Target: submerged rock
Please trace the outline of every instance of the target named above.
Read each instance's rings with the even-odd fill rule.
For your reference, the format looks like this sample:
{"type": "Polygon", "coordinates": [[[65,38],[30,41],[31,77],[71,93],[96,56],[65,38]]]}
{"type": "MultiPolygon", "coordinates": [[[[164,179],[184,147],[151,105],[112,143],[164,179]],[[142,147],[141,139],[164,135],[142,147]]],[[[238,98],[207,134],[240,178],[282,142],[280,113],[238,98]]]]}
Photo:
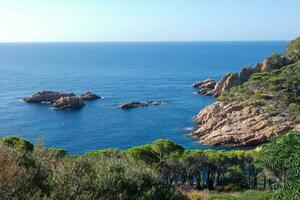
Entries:
{"type": "Polygon", "coordinates": [[[30,103],[37,103],[48,102],[52,103],[57,100],[61,98],[62,97],[68,97],[75,96],[75,94],[73,93],[63,93],[51,91],[41,91],[37,93],[32,95],[31,97],[27,97],[23,99],[25,102],[30,103]]]}
{"type": "Polygon", "coordinates": [[[143,102],[131,102],[125,103],[117,107],[123,109],[128,109],[140,107],[149,106],[153,105],[154,106],[160,105],[164,103],[167,103],[163,101],[147,101],[143,102]]]}
{"type": "Polygon", "coordinates": [[[85,105],[81,98],[80,97],[72,96],[68,96],[66,97],[62,97],[54,102],[52,105],[53,108],[56,109],[65,109],[69,108],[74,109],[83,107],[85,105]]]}
{"type": "Polygon", "coordinates": [[[85,92],[87,93],[81,94],[80,98],[83,100],[93,100],[99,99],[103,98],[95,94],[90,92],[85,92]]]}

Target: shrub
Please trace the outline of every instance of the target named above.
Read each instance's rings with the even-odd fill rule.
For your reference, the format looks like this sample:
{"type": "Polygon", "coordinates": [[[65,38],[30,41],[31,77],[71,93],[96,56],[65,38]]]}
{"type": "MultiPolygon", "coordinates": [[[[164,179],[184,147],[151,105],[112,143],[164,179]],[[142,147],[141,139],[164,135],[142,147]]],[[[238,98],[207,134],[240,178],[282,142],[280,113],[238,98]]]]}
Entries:
{"type": "Polygon", "coordinates": [[[273,199],[291,199],[291,200],[300,198],[300,175],[299,171],[300,165],[300,134],[297,132],[291,132],[284,136],[279,136],[275,138],[269,143],[263,145],[256,159],[256,164],[266,170],[268,175],[273,178],[275,182],[280,188],[274,193],[273,199]]]}
{"type": "Polygon", "coordinates": [[[26,140],[22,138],[14,136],[8,136],[10,137],[5,137],[1,139],[1,144],[6,145],[10,147],[14,148],[21,151],[32,151],[34,148],[33,144],[26,140]]]}
{"type": "Polygon", "coordinates": [[[295,62],[299,60],[300,60],[300,37],[299,37],[294,40],[293,40],[289,43],[285,52],[285,56],[291,60],[295,62]]]}

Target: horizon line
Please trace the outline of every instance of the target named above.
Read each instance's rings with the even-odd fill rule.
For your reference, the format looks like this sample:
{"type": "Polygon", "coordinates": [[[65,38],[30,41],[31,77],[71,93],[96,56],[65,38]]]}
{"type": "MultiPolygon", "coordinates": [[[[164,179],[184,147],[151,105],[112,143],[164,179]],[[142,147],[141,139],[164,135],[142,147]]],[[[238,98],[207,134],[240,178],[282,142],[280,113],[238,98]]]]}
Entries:
{"type": "Polygon", "coordinates": [[[266,39],[267,40],[255,40],[249,39],[251,40],[152,40],[135,40],[137,41],[131,40],[126,41],[124,40],[107,40],[109,41],[94,40],[88,41],[90,40],[82,41],[0,41],[0,45],[2,43],[177,43],[175,42],[180,43],[199,42],[281,42],[292,41],[287,39],[270,40],[266,39]]]}

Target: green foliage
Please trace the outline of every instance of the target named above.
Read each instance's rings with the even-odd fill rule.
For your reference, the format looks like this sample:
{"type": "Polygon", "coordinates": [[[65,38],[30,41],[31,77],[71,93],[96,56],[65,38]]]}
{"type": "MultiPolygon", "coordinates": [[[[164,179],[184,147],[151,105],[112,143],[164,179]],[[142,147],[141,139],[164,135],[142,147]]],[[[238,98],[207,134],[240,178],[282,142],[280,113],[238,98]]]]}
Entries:
{"type": "Polygon", "coordinates": [[[289,64],[290,64],[290,62],[287,58],[282,55],[278,53],[273,53],[272,55],[267,58],[271,69],[278,69],[289,64]]]}
{"type": "Polygon", "coordinates": [[[291,122],[295,122],[299,121],[300,107],[300,62],[279,68],[279,69],[266,72],[255,73],[251,75],[250,79],[242,85],[234,87],[229,90],[224,92],[218,99],[222,101],[234,101],[238,103],[243,106],[259,106],[263,107],[265,112],[270,114],[281,113],[288,113],[291,122]]]}
{"type": "Polygon", "coordinates": [[[33,144],[26,140],[22,138],[14,136],[9,136],[1,139],[0,142],[2,145],[6,145],[15,149],[22,151],[32,151],[34,147],[33,144]]]}
{"type": "Polygon", "coordinates": [[[129,157],[134,159],[143,161],[148,164],[152,164],[160,162],[156,154],[152,149],[151,145],[145,145],[141,146],[133,147],[124,152],[129,157]]]}
{"type": "MultiPolygon", "coordinates": [[[[165,200],[170,199],[177,200],[186,199],[184,195],[175,187],[179,185],[197,189],[205,188],[221,192],[235,192],[250,189],[278,189],[271,193],[247,191],[237,195],[209,195],[207,199],[299,199],[300,177],[299,171],[300,165],[300,134],[291,132],[287,135],[278,137],[258,150],[233,150],[229,151],[219,150],[186,150],[181,146],[169,140],[158,140],[150,144],[131,148],[125,151],[120,151],[116,149],[107,149],[89,152],[81,156],[68,155],[65,150],[53,148],[46,149],[40,140],[31,151],[20,150],[10,143],[0,146],[0,199],[49,200],[53,199],[60,200],[68,199],[123,200],[131,199],[152,200],[165,200]]],[[[294,109],[298,105],[290,104],[289,108],[294,109]]],[[[16,138],[8,141],[21,141],[16,138]]],[[[257,94],[258,97],[264,94],[257,94]]]]}
{"type": "Polygon", "coordinates": [[[285,52],[285,56],[291,60],[295,62],[300,60],[300,37],[299,37],[294,40],[293,40],[289,43],[285,52]]]}
{"type": "Polygon", "coordinates": [[[184,152],[184,148],[181,146],[169,140],[161,139],[162,140],[158,140],[154,141],[151,145],[151,149],[157,154],[160,164],[162,162],[172,154],[175,153],[182,153],[184,152]]]}
{"type": "MultiPolygon", "coordinates": [[[[163,182],[157,169],[139,160],[128,158],[121,151],[114,149],[109,149],[91,152],[81,156],[77,156],[67,155],[65,150],[52,148],[48,149],[44,147],[40,140],[32,151],[21,151],[14,146],[8,145],[0,145],[0,199],[48,200],[52,199],[59,200],[71,199],[94,200],[122,200],[139,199],[143,200],[152,199],[165,200],[169,199],[178,200],[186,199],[174,186],[168,185],[163,182]]],[[[17,138],[12,141],[19,141],[17,138]]]]}
{"type": "Polygon", "coordinates": [[[290,132],[288,135],[276,137],[273,141],[269,143],[264,145],[256,158],[257,165],[266,170],[269,175],[274,178],[274,180],[279,182],[280,189],[276,191],[274,199],[288,199],[295,200],[300,198],[300,142],[300,134],[296,132],[290,132]]]}
{"type": "Polygon", "coordinates": [[[91,151],[86,153],[86,154],[83,155],[83,157],[90,158],[95,158],[112,157],[122,157],[123,155],[123,154],[120,150],[111,148],[107,148],[109,149],[97,150],[91,151]]]}

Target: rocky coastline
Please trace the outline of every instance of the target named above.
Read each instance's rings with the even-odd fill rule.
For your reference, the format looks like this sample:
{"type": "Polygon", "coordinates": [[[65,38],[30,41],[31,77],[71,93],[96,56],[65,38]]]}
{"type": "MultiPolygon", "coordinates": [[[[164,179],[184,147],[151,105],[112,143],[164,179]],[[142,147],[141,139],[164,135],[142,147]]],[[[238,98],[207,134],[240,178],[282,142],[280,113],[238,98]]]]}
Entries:
{"type": "MultiPolygon", "coordinates": [[[[244,67],[239,73],[233,72],[227,74],[219,81],[209,79],[194,83],[192,86],[198,89],[199,94],[217,97],[217,101],[201,110],[194,118],[196,125],[191,135],[199,138],[199,142],[211,145],[219,145],[231,147],[254,147],[262,144],[268,141],[274,136],[284,134],[293,129],[297,130],[300,126],[299,121],[300,105],[296,102],[299,102],[299,82],[300,76],[299,71],[300,65],[299,56],[296,60],[288,56],[287,51],[284,55],[276,54],[268,57],[261,63],[259,63],[252,67],[244,67]],[[290,88],[294,86],[294,91],[290,88]],[[289,76],[293,77],[293,81],[289,76]]],[[[299,53],[299,49],[293,49],[293,53],[299,53]]]]}

